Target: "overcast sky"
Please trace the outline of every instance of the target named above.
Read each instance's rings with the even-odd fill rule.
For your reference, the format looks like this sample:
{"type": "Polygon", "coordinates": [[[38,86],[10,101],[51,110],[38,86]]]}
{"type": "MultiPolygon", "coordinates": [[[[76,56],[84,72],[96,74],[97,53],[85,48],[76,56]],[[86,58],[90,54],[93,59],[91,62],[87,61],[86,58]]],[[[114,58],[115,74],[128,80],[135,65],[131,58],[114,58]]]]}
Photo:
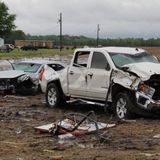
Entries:
{"type": "Polygon", "coordinates": [[[48,35],[52,34],[59,35],[59,26],[58,22],[59,14],[61,11],[63,15],[63,34],[76,35],[82,35],[90,37],[96,37],[97,24],[100,24],[100,38],[119,38],[130,37],[155,38],[160,37],[160,0],[3,0],[5,4],[9,7],[11,13],[13,13],[17,15],[15,23],[18,29],[20,29],[27,33],[34,35],[48,35]]]}

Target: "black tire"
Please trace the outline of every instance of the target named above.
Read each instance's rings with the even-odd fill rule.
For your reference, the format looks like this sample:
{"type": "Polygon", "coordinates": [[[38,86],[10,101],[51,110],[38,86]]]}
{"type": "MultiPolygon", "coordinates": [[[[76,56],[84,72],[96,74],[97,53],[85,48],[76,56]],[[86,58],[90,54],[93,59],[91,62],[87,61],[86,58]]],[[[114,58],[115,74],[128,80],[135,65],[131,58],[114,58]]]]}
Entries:
{"type": "Polygon", "coordinates": [[[61,99],[60,94],[60,92],[56,85],[53,83],[52,83],[48,85],[47,90],[45,95],[46,101],[47,106],[51,108],[57,107],[60,103],[61,99]]]}
{"type": "Polygon", "coordinates": [[[113,104],[114,110],[114,112],[117,118],[121,120],[123,119],[127,119],[131,118],[132,115],[131,110],[133,107],[133,105],[129,97],[130,94],[128,94],[125,92],[122,92],[118,93],[113,104]]]}

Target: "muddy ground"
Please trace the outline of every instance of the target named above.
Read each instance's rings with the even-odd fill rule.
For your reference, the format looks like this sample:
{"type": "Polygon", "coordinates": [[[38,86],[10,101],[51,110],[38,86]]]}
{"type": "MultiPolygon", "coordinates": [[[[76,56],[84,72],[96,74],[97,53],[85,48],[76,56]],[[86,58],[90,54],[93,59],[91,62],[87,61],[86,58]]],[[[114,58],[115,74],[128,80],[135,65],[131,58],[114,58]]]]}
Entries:
{"type": "Polygon", "coordinates": [[[52,109],[46,107],[44,95],[29,96],[25,97],[21,96],[1,96],[0,99],[0,160],[59,160],[63,159],[74,160],[102,160],[106,159],[113,160],[160,160],[160,118],[156,119],[152,118],[137,117],[134,121],[126,122],[119,122],[110,114],[104,112],[104,109],[96,106],[76,105],[72,104],[52,109]],[[76,136],[74,140],[70,140],[64,143],[60,143],[59,139],[51,134],[42,134],[35,131],[34,127],[50,123],[62,118],[67,113],[73,112],[78,113],[87,114],[90,110],[94,110],[99,121],[106,123],[113,123],[117,124],[114,128],[110,128],[100,132],[106,139],[100,141],[95,133],[81,136],[76,136]],[[157,138],[153,137],[157,134],[157,138]]]}
{"type": "Polygon", "coordinates": [[[35,96],[21,97],[9,96],[1,97],[0,102],[0,160],[33,160],[31,159],[40,160],[48,159],[50,160],[59,159],[72,159],[101,160],[108,159],[129,160],[127,159],[134,160],[149,159],[156,160],[160,159],[160,137],[154,138],[155,135],[160,134],[160,119],[147,119],[142,117],[130,122],[119,122],[114,119],[110,114],[104,112],[102,108],[96,106],[76,105],[71,104],[64,107],[54,108],[55,109],[47,108],[45,105],[44,95],[37,95],[35,96]],[[91,110],[94,110],[96,114],[98,121],[109,123],[116,123],[116,126],[113,128],[106,129],[102,132],[106,139],[103,141],[99,141],[96,134],[94,133],[87,135],[80,136],[76,136],[74,140],[70,140],[64,144],[60,144],[57,137],[47,133],[43,134],[39,133],[35,131],[34,127],[50,123],[62,118],[64,114],[72,112],[86,114],[91,110]]]}

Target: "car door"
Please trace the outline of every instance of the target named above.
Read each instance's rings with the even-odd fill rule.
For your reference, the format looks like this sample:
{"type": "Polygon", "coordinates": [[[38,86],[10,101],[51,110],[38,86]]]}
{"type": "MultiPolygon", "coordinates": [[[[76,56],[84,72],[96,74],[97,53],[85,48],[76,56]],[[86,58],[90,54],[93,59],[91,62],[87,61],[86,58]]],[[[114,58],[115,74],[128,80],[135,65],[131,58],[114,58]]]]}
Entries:
{"type": "Polygon", "coordinates": [[[88,61],[90,53],[89,51],[77,51],[79,52],[75,53],[74,61],[72,62],[70,68],[69,66],[68,75],[68,83],[70,96],[71,95],[85,97],[86,95],[87,88],[86,84],[87,86],[86,80],[86,76],[88,65],[88,61]]]}
{"type": "Polygon", "coordinates": [[[106,98],[106,97],[110,83],[110,77],[111,71],[110,66],[105,55],[106,54],[104,54],[100,52],[93,52],[92,56],[91,63],[90,67],[88,68],[87,75],[87,97],[94,98],[96,100],[105,100],[106,98]]]}

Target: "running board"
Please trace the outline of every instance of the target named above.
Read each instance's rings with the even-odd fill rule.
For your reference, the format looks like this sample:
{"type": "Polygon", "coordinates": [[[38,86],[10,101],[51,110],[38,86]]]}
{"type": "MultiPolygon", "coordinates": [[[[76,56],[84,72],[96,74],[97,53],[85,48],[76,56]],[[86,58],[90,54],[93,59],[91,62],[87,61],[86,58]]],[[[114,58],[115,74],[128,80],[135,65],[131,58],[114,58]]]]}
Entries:
{"type": "Polygon", "coordinates": [[[67,101],[67,103],[83,103],[93,105],[102,106],[100,107],[105,107],[105,104],[103,103],[101,103],[89,101],[82,99],[75,99],[67,101]]]}

